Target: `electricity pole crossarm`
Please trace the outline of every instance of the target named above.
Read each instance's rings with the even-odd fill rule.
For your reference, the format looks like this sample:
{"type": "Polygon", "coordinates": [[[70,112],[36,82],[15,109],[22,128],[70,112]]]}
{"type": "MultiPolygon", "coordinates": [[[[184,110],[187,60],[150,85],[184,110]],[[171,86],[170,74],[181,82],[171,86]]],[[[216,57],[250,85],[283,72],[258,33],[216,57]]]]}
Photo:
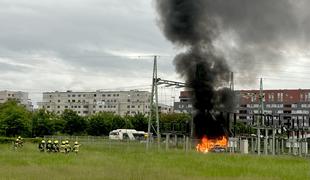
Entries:
{"type": "Polygon", "coordinates": [[[159,85],[166,85],[166,87],[176,86],[174,87],[179,88],[187,87],[185,83],[181,82],[166,80],[160,79],[162,78],[157,78],[156,82],[158,86],[159,85]]]}

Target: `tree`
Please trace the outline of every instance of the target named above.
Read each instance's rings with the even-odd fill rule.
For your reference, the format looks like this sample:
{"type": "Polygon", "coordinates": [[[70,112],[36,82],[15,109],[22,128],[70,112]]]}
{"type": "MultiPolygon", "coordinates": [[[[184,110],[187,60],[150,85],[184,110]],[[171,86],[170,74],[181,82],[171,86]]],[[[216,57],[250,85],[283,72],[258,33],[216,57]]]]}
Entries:
{"type": "Polygon", "coordinates": [[[132,127],[133,128],[140,131],[147,131],[148,129],[148,119],[144,114],[140,113],[136,114],[133,116],[127,118],[130,119],[130,120],[132,127]]]}
{"type": "Polygon", "coordinates": [[[26,110],[25,106],[19,105],[16,101],[12,101],[10,100],[5,103],[1,105],[0,106],[0,131],[1,135],[10,136],[14,136],[18,135],[25,136],[30,136],[31,132],[30,133],[31,125],[31,116],[30,112],[26,110]]]}
{"type": "Polygon", "coordinates": [[[62,113],[61,118],[64,122],[64,127],[63,132],[69,134],[69,135],[78,134],[82,134],[86,131],[87,125],[87,121],[82,117],[77,114],[77,113],[72,110],[69,110],[67,109],[62,113]]]}
{"type": "Polygon", "coordinates": [[[181,113],[173,113],[169,114],[160,114],[160,118],[161,130],[162,132],[169,131],[189,131],[189,123],[191,119],[191,117],[189,114],[181,113]]]}
{"type": "Polygon", "coordinates": [[[61,132],[64,128],[64,121],[61,120],[55,113],[47,111],[45,109],[41,109],[33,113],[32,118],[32,134],[34,137],[37,136],[52,135],[58,133],[56,132],[61,132]]]}
{"type": "Polygon", "coordinates": [[[89,116],[88,119],[88,124],[87,133],[90,135],[100,136],[101,135],[108,135],[111,130],[111,126],[114,114],[105,112],[101,112],[96,114],[89,116]]]}

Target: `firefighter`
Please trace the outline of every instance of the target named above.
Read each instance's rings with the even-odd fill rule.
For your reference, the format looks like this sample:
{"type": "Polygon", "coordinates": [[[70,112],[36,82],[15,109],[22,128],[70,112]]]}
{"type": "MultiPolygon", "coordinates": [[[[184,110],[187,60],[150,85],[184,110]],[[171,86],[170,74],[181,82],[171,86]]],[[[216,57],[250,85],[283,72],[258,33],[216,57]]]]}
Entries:
{"type": "Polygon", "coordinates": [[[40,151],[40,152],[44,152],[45,151],[45,147],[46,143],[45,145],[45,140],[43,140],[39,143],[38,147],[40,151]]]}
{"type": "Polygon", "coordinates": [[[47,144],[46,145],[46,151],[48,152],[52,152],[53,148],[53,145],[51,140],[48,140],[47,144]]]}
{"type": "Polygon", "coordinates": [[[59,145],[58,140],[55,140],[53,144],[53,152],[59,152],[59,145]]]}
{"type": "Polygon", "coordinates": [[[60,147],[60,152],[62,153],[66,153],[66,146],[65,141],[62,141],[60,147]]]}
{"type": "Polygon", "coordinates": [[[65,141],[65,148],[66,146],[65,150],[66,148],[66,153],[69,153],[71,151],[71,147],[68,140],[65,141]]]}
{"type": "Polygon", "coordinates": [[[79,150],[80,145],[77,141],[74,143],[73,150],[71,150],[77,154],[79,150]]]}
{"type": "Polygon", "coordinates": [[[19,148],[19,139],[18,138],[14,140],[16,141],[13,142],[13,149],[16,150],[19,148]]]}
{"type": "Polygon", "coordinates": [[[18,136],[17,140],[18,138],[18,145],[19,147],[23,147],[23,138],[22,140],[21,136],[18,136]]]}

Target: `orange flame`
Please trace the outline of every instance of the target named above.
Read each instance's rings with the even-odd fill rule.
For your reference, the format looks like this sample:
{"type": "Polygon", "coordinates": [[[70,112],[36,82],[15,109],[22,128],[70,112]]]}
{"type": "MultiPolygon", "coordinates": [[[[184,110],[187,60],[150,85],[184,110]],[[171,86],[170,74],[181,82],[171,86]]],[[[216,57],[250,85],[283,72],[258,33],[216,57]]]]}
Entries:
{"type": "Polygon", "coordinates": [[[226,136],[222,136],[217,138],[209,139],[208,137],[204,136],[201,141],[201,143],[196,146],[196,150],[199,152],[201,152],[206,153],[215,148],[221,148],[226,149],[228,144],[228,140],[226,136]]]}

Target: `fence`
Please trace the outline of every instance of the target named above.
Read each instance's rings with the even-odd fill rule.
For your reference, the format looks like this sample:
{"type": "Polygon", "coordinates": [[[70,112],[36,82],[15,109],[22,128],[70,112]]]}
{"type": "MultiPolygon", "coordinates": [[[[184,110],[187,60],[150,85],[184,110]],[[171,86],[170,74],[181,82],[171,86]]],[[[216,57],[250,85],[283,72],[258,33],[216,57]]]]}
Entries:
{"type": "MultiPolygon", "coordinates": [[[[304,139],[300,140],[296,139],[277,138],[273,139],[269,137],[260,137],[260,146],[258,149],[258,138],[249,136],[250,137],[243,136],[239,136],[241,137],[229,138],[228,142],[228,146],[225,151],[231,153],[257,154],[259,150],[261,155],[294,155],[298,156],[309,157],[309,143],[304,139]]],[[[112,140],[105,136],[45,136],[44,139],[56,140],[56,139],[60,141],[64,140],[68,140],[72,143],[76,141],[83,145],[99,145],[103,148],[118,148],[126,150],[139,148],[147,150],[146,141],[120,140],[112,140]]],[[[196,151],[196,145],[202,141],[198,139],[193,139],[186,136],[175,135],[167,134],[163,134],[159,146],[156,138],[151,139],[149,146],[149,149],[154,150],[178,150],[186,152],[192,151],[196,151]]]]}

